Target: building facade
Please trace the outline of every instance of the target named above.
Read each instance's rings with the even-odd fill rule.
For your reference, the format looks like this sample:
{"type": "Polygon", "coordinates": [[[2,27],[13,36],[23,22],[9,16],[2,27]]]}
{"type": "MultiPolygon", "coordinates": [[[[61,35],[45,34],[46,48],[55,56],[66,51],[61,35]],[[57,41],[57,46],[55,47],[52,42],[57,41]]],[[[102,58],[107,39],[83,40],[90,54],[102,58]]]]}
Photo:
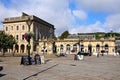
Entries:
{"type": "MultiPolygon", "coordinates": [[[[27,48],[28,43],[24,38],[24,34],[28,32],[29,28],[27,24],[25,23],[29,20],[27,19],[30,19],[32,23],[30,27],[30,33],[31,31],[34,35],[34,39],[33,37],[30,41],[31,48],[30,51],[32,54],[35,51],[39,53],[54,54],[52,53],[57,54],[64,53],[69,54],[76,53],[80,51],[88,52],[92,53],[97,52],[101,52],[103,50],[107,53],[111,55],[115,50],[115,39],[114,37],[110,37],[106,39],[103,38],[99,39],[95,39],[95,34],[93,33],[82,33],[70,35],[69,34],[68,38],[67,38],[63,40],[58,40],[60,39],[55,40],[53,39],[54,35],[54,31],[55,31],[54,25],[51,24],[33,15],[29,15],[24,13],[21,14],[23,15],[19,17],[5,18],[3,22],[3,29],[5,33],[10,34],[14,36],[17,42],[17,44],[15,44],[12,50],[8,50],[9,53],[12,52],[20,54],[24,54],[28,53],[27,48]]],[[[102,36],[105,34],[103,33],[100,35],[102,36]]]]}
{"type": "MultiPolygon", "coordinates": [[[[55,31],[54,25],[51,24],[33,15],[29,15],[25,13],[22,13],[22,16],[17,17],[5,18],[3,22],[3,29],[5,33],[9,34],[14,36],[17,42],[18,43],[14,45],[13,50],[16,53],[27,53],[27,47],[28,43],[24,38],[24,34],[28,32],[28,26],[26,22],[28,19],[28,17],[31,21],[32,22],[30,28],[30,32],[34,34],[34,38],[32,38],[30,42],[31,46],[30,52],[33,53],[31,52],[36,51],[37,48],[36,48],[39,43],[39,40],[42,39],[53,38],[54,34],[54,29],[55,31]]],[[[12,50],[8,50],[8,52],[12,52],[12,50]]]]}
{"type": "Polygon", "coordinates": [[[119,52],[120,54],[120,37],[116,37],[115,46],[115,50],[119,52]]]}
{"type": "MultiPolygon", "coordinates": [[[[115,50],[115,38],[111,37],[106,39],[102,38],[98,40],[94,39],[96,38],[91,39],[87,39],[87,38],[83,40],[79,38],[71,38],[70,40],[70,38],[62,40],[54,40],[56,41],[52,40],[45,40],[40,42],[39,45],[40,46],[44,45],[45,46],[45,50],[49,52],[46,53],[51,53],[50,51],[52,50],[53,53],[57,53],[58,54],[62,53],[71,54],[76,53],[80,51],[88,52],[93,53],[101,52],[103,50],[107,53],[109,54],[107,55],[112,55],[115,50]]],[[[42,51],[43,50],[42,46],[41,49],[39,46],[39,51],[42,51]]]]}

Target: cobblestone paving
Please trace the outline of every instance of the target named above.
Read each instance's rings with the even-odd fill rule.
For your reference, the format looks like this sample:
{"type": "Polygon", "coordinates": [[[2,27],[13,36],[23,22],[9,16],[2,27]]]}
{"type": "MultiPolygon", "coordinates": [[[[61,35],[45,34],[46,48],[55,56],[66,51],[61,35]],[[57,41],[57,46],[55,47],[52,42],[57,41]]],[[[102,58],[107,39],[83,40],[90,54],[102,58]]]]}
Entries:
{"type": "Polygon", "coordinates": [[[0,62],[0,66],[3,66],[4,69],[0,72],[0,80],[120,80],[120,56],[101,56],[98,58],[95,56],[85,57],[83,61],[74,61],[73,58],[75,56],[71,55],[66,56],[68,57],[49,58],[45,59],[47,60],[46,64],[36,65],[32,65],[28,66],[20,65],[20,57],[0,57],[0,60],[2,60],[2,62],[0,62]]]}

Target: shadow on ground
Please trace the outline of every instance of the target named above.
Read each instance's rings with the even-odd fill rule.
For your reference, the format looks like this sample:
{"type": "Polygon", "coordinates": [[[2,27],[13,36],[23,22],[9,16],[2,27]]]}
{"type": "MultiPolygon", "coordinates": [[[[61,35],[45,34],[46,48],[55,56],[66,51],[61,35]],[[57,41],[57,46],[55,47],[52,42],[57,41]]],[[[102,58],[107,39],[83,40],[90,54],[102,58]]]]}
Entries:
{"type": "Polygon", "coordinates": [[[6,75],[7,74],[0,74],[0,77],[2,77],[6,75]]]}
{"type": "Polygon", "coordinates": [[[60,64],[56,64],[48,68],[36,73],[25,78],[22,80],[26,80],[30,78],[31,77],[36,76],[41,73],[46,71],[60,64]]]}

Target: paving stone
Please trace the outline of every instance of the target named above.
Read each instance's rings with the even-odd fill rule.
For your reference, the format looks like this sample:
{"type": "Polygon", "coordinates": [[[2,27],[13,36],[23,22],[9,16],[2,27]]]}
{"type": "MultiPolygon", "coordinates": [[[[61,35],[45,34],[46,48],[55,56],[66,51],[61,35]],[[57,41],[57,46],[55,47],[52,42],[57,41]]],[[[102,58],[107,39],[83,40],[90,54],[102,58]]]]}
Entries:
{"type": "Polygon", "coordinates": [[[84,57],[84,60],[82,61],[74,61],[74,56],[72,55],[68,55],[67,57],[49,58],[44,58],[47,60],[46,64],[36,65],[30,65],[28,66],[20,65],[20,57],[0,57],[0,58],[2,61],[1,63],[0,61],[0,66],[3,66],[4,69],[0,72],[1,76],[3,73],[4,75],[0,77],[0,80],[120,80],[120,57],[118,56],[101,56],[98,58],[95,56],[84,57]]]}

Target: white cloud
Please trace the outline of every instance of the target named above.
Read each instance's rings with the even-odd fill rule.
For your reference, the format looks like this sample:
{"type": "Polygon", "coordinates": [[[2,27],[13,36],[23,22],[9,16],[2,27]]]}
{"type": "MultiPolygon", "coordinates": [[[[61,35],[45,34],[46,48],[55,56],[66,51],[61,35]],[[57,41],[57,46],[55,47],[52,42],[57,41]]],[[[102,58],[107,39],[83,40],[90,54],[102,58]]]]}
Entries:
{"type": "Polygon", "coordinates": [[[120,14],[115,14],[113,15],[109,15],[106,19],[105,24],[104,22],[104,27],[109,29],[109,31],[112,30],[118,32],[120,32],[120,14]]]}
{"type": "Polygon", "coordinates": [[[59,0],[61,1],[53,0],[34,0],[36,1],[31,0],[27,0],[23,1],[19,0],[15,1],[16,0],[11,0],[12,4],[11,6],[7,8],[4,6],[2,6],[0,10],[3,12],[1,14],[0,12],[0,16],[2,16],[2,19],[8,17],[15,16],[17,15],[15,14],[20,14],[16,16],[19,16],[21,15],[21,12],[25,12],[29,14],[34,15],[46,21],[51,23],[51,24],[55,25],[56,30],[56,34],[58,35],[62,33],[63,31],[68,29],[68,27],[72,25],[73,22],[74,24],[74,15],[73,17],[72,12],[69,8],[69,0],[59,0]]]}
{"type": "Polygon", "coordinates": [[[83,20],[87,19],[87,15],[84,11],[80,10],[73,10],[73,15],[77,17],[81,20],[83,20]]]}
{"type": "Polygon", "coordinates": [[[77,27],[72,28],[70,31],[72,34],[77,33],[86,33],[89,32],[87,33],[94,32],[105,32],[105,30],[101,27],[103,27],[102,23],[98,21],[97,20],[94,24],[86,25],[81,25],[77,27]]]}
{"type": "Polygon", "coordinates": [[[94,11],[98,11],[114,13],[119,13],[120,11],[120,0],[77,0],[80,2],[75,5],[79,5],[79,8],[78,8],[74,10],[73,9],[71,10],[69,6],[69,0],[35,0],[22,0],[24,1],[18,0],[11,0],[11,5],[8,7],[4,6],[3,3],[0,3],[0,21],[7,17],[21,16],[21,13],[24,12],[25,12],[31,15],[34,15],[48,22],[49,22],[54,25],[56,29],[55,32],[56,35],[60,35],[63,31],[68,30],[70,31],[70,33],[90,32],[94,32],[110,30],[108,28],[112,29],[113,30],[120,31],[119,25],[120,25],[118,21],[120,21],[120,16],[118,15],[112,15],[107,17],[105,22],[102,22],[105,24],[102,24],[98,19],[95,23],[91,24],[91,23],[87,25],[82,25],[76,26],[75,24],[76,22],[75,17],[79,18],[80,20],[84,20],[84,21],[90,16],[87,16],[87,10],[83,10],[84,8],[82,7],[84,7],[90,11],[90,10],[94,11]],[[116,26],[116,28],[113,27],[116,26]]]}
{"type": "Polygon", "coordinates": [[[97,21],[93,24],[84,25],[80,25],[76,27],[70,29],[70,31],[72,34],[75,33],[80,33],[93,32],[108,32],[112,30],[112,31],[116,32],[120,32],[120,21],[119,23],[120,19],[120,14],[113,14],[115,15],[110,15],[107,17],[105,22],[103,23],[102,23],[99,21],[97,21]]]}
{"type": "Polygon", "coordinates": [[[102,12],[113,13],[120,12],[120,0],[77,0],[81,7],[82,5],[83,8],[87,8],[90,12],[90,9],[92,11],[96,11],[94,12],[98,11],[96,12],[102,12]]]}

